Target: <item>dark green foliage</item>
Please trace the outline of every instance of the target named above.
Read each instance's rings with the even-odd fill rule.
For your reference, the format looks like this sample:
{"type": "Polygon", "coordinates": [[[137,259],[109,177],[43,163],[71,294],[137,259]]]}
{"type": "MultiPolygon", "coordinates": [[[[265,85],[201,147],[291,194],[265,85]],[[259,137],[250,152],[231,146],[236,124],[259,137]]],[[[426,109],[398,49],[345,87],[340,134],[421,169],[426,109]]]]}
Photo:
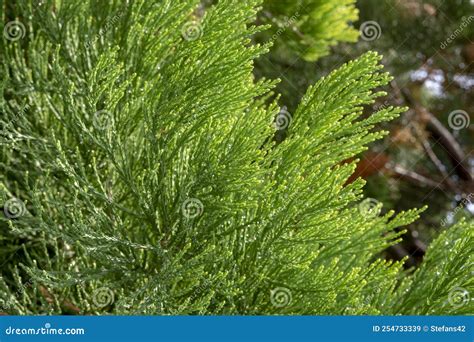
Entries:
{"type": "MultiPolygon", "coordinates": [[[[445,49],[452,48],[459,44],[471,42],[474,37],[474,16],[473,5],[470,0],[460,0],[453,2],[438,0],[410,1],[406,0],[394,1],[365,0],[357,2],[361,12],[360,23],[367,21],[374,21],[379,24],[382,38],[368,43],[372,48],[387,51],[386,57],[391,59],[391,64],[402,70],[412,70],[414,62],[421,53],[427,59],[443,53],[445,49]]],[[[454,61],[449,61],[454,65],[454,61]]]]}

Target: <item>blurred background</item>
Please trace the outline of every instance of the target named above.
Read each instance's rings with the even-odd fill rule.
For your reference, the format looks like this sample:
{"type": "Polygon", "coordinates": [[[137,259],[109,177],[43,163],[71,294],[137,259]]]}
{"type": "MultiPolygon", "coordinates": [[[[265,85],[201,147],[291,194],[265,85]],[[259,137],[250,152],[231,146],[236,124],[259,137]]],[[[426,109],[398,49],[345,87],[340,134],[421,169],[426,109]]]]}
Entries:
{"type": "MultiPolygon", "coordinates": [[[[429,205],[421,219],[409,227],[403,243],[387,251],[387,257],[393,259],[408,258],[407,267],[416,266],[423,256],[427,244],[438,234],[460,219],[474,215],[474,116],[474,0],[335,0],[266,0],[259,18],[259,24],[269,24],[271,28],[258,36],[257,41],[263,43],[269,41],[273,43],[270,53],[257,60],[255,76],[282,79],[277,89],[282,95],[278,103],[291,115],[309,85],[343,64],[369,50],[375,50],[384,56],[383,63],[394,78],[390,86],[384,90],[388,94],[366,111],[367,115],[388,106],[405,106],[409,109],[398,119],[382,128],[390,132],[385,139],[374,144],[361,156],[354,178],[361,177],[367,181],[366,194],[373,203],[382,202],[384,211],[393,209],[397,211],[429,205]]],[[[283,131],[276,139],[283,140],[285,135],[283,131]]]]}

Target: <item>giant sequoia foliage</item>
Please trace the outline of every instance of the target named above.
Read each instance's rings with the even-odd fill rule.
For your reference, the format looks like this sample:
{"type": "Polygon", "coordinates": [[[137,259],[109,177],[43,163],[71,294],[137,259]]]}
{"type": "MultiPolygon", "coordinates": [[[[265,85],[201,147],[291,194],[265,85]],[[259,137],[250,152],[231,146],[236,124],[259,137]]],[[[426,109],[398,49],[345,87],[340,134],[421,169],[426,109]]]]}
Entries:
{"type": "Polygon", "coordinates": [[[268,46],[253,44],[252,37],[262,29],[254,26],[260,0],[221,0],[203,11],[197,0],[127,1],[47,0],[2,4],[2,22],[17,24],[5,30],[1,45],[2,125],[0,165],[1,199],[5,211],[0,223],[0,304],[3,312],[15,314],[109,313],[120,314],[459,314],[472,312],[472,301],[465,300],[474,287],[471,274],[474,250],[472,223],[463,222],[441,235],[431,248],[422,267],[410,275],[403,270],[402,263],[380,260],[379,252],[398,241],[401,232],[394,230],[415,220],[419,211],[383,214],[362,197],[363,180],[345,184],[356,164],[348,161],[385,133],[374,131],[376,124],[396,117],[403,109],[387,107],[367,117],[362,115],[363,108],[385,93],[378,89],[391,79],[379,66],[380,57],[372,51],[338,69],[309,88],[294,114],[280,109],[271,94],[276,81],[253,78],[254,60],[268,51],[268,46]],[[276,146],[272,137],[280,129],[287,129],[287,138],[276,146]]]}
{"type": "Polygon", "coordinates": [[[264,39],[274,41],[275,58],[284,59],[290,59],[296,55],[301,57],[308,61],[314,61],[328,54],[330,47],[335,45],[339,42],[356,42],[359,32],[350,26],[350,22],[358,20],[358,12],[355,6],[355,0],[264,0],[263,9],[260,13],[259,20],[263,23],[270,24],[271,28],[262,34],[264,39]]]}

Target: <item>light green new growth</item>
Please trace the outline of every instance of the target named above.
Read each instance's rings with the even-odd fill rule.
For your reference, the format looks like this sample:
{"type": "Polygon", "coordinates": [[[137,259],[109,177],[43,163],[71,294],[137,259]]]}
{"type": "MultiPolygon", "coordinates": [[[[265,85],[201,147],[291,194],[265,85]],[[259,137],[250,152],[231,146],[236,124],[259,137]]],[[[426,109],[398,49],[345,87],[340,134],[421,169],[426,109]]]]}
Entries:
{"type": "Polygon", "coordinates": [[[314,61],[329,54],[330,47],[335,45],[339,42],[356,42],[360,33],[349,24],[358,20],[358,11],[355,6],[355,0],[264,0],[263,10],[259,15],[260,22],[272,25],[272,29],[265,33],[265,37],[273,42],[278,54],[287,54],[288,48],[295,54],[309,61],[314,61]]]}
{"type": "Polygon", "coordinates": [[[275,82],[253,78],[253,61],[268,49],[251,43],[259,0],[221,0],[203,13],[196,11],[198,1],[180,0],[144,1],[45,1],[37,6],[36,1],[22,1],[10,11],[25,24],[25,37],[17,41],[2,40],[3,131],[0,137],[1,204],[15,197],[25,204],[23,216],[0,220],[1,250],[0,311],[15,314],[433,314],[472,313],[472,300],[465,304],[451,294],[459,288],[473,291],[470,265],[473,261],[473,224],[462,223],[441,235],[431,248],[422,267],[412,275],[404,273],[401,262],[387,262],[378,257],[384,249],[396,243],[403,232],[394,230],[415,221],[420,211],[381,214],[381,207],[361,207],[363,180],[345,185],[357,162],[346,162],[386,133],[373,130],[377,124],[395,118],[403,109],[388,107],[366,118],[361,110],[384,93],[377,90],[391,79],[379,66],[380,57],[372,51],[338,69],[309,89],[295,112],[273,120],[281,110],[268,99],[275,82]],[[288,138],[276,146],[271,139],[281,122],[288,127],[288,138]]]}

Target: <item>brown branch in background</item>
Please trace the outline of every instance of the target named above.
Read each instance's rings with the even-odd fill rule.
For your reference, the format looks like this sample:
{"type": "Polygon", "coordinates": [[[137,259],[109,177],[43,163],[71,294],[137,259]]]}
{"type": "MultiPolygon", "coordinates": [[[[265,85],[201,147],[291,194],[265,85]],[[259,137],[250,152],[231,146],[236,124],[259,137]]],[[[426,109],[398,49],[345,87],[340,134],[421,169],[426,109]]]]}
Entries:
{"type": "MultiPolygon", "coordinates": [[[[420,146],[442,176],[435,179],[434,175],[412,171],[392,161],[389,155],[382,153],[370,152],[365,153],[357,164],[356,169],[346,183],[350,183],[359,178],[366,178],[374,174],[381,172],[388,176],[404,180],[419,187],[424,187],[432,189],[437,189],[455,194],[459,194],[470,187],[453,180],[450,176],[449,169],[436,154],[428,139],[431,138],[442,146],[448,154],[452,164],[454,172],[458,175],[460,180],[471,181],[472,177],[465,162],[465,155],[461,147],[454,137],[433,114],[417,103],[406,89],[401,90],[396,83],[392,82],[394,92],[401,103],[406,102],[413,110],[409,112],[411,122],[418,123],[407,133],[420,146]]],[[[396,260],[406,259],[405,268],[416,267],[423,257],[427,247],[418,237],[418,233],[408,226],[408,234],[405,235],[403,243],[387,248],[387,252],[396,260]]]]}
{"type": "Polygon", "coordinates": [[[422,137],[418,129],[415,129],[416,133],[420,140],[425,152],[442,175],[447,185],[453,193],[460,193],[459,189],[456,185],[451,179],[447,171],[447,168],[437,156],[433,150],[431,146],[427,140],[422,137]]]}
{"type": "MultiPolygon", "coordinates": [[[[413,110],[411,115],[415,115],[420,125],[415,125],[415,134],[418,141],[426,154],[442,176],[442,180],[437,182],[432,179],[413,171],[408,170],[401,166],[392,164],[387,166],[388,170],[399,177],[419,186],[427,186],[444,190],[448,190],[453,193],[458,194],[470,187],[474,188],[472,181],[472,176],[465,161],[466,157],[460,145],[448,129],[431,113],[425,108],[418,104],[407,89],[400,89],[394,80],[392,86],[396,95],[407,103],[413,110]],[[460,180],[467,181],[467,184],[460,184],[460,181],[455,182],[450,176],[449,169],[436,154],[427,138],[429,137],[441,145],[445,149],[453,167],[453,170],[460,180]]],[[[426,251],[426,246],[418,237],[416,232],[409,227],[404,244],[395,246],[387,250],[398,259],[407,258],[406,267],[415,266],[423,257],[426,251]]]]}
{"type": "MultiPolygon", "coordinates": [[[[60,304],[63,314],[79,314],[81,313],[81,309],[76,306],[69,301],[67,300],[62,300],[60,304]]],[[[55,299],[52,293],[45,287],[41,285],[39,287],[39,291],[48,304],[53,304],[55,300],[55,299]]]]}
{"type": "Polygon", "coordinates": [[[469,182],[473,180],[469,168],[466,164],[466,156],[463,151],[461,147],[457,142],[453,136],[435,116],[428,111],[424,110],[422,116],[427,122],[427,129],[432,133],[433,137],[439,141],[447,151],[449,156],[452,161],[456,174],[462,179],[469,182]]]}
{"type": "MultiPolygon", "coordinates": [[[[415,111],[419,116],[423,124],[426,125],[426,129],[430,132],[433,138],[443,146],[452,162],[454,170],[459,177],[464,180],[470,182],[473,180],[469,168],[466,164],[466,157],[461,147],[449,130],[431,113],[425,108],[418,104],[413,98],[407,89],[399,89],[399,93],[403,96],[407,103],[413,107],[415,111]]],[[[393,87],[397,87],[395,83],[393,87]]]]}
{"type": "Polygon", "coordinates": [[[415,172],[406,169],[400,165],[396,164],[390,167],[389,165],[389,170],[393,172],[398,178],[403,179],[421,187],[427,187],[438,188],[442,190],[447,190],[446,182],[442,181],[435,181],[425,176],[415,172]]]}

